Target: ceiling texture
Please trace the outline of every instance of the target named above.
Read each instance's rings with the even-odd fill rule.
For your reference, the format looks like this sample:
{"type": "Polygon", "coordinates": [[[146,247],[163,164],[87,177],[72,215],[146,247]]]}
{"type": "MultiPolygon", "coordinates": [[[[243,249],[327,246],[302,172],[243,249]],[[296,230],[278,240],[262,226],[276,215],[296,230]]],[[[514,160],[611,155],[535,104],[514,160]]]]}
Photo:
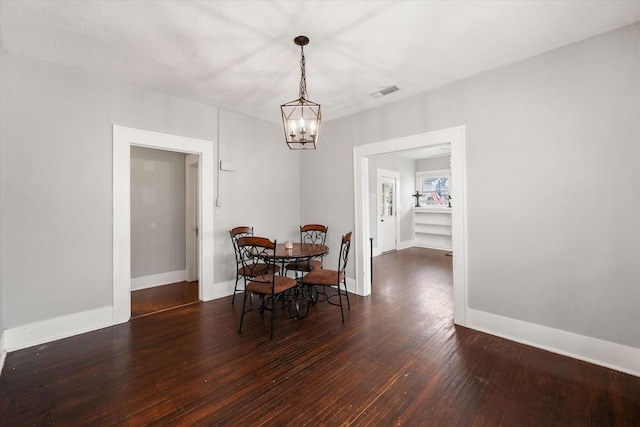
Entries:
{"type": "Polygon", "coordinates": [[[34,1],[1,0],[0,5],[0,46],[5,52],[37,59],[273,122],[280,122],[280,105],[298,98],[300,75],[300,49],[292,40],[299,35],[306,35],[311,41],[305,48],[307,87],[309,99],[322,105],[323,120],[327,121],[410,97],[525,58],[640,20],[640,1],[149,1],[34,1]],[[372,93],[394,84],[401,90],[386,96],[372,97],[372,93]]]}

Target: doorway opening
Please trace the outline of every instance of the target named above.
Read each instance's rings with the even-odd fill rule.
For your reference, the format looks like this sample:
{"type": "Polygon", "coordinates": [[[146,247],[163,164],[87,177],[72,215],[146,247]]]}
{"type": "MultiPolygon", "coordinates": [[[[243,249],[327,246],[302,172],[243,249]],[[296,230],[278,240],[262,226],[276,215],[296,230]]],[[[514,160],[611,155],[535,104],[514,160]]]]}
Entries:
{"type": "Polygon", "coordinates": [[[200,219],[197,257],[198,293],[200,301],[212,299],[213,289],[213,219],[214,171],[213,142],[123,127],[114,125],[113,130],[113,324],[127,322],[131,316],[131,192],[130,147],[135,146],[192,154],[199,157],[197,180],[197,191],[198,197],[197,214],[200,219]]]}
{"type": "Polygon", "coordinates": [[[452,196],[451,222],[453,265],[454,323],[466,326],[467,296],[466,205],[465,136],[465,127],[461,126],[438,131],[354,147],[354,177],[356,246],[355,251],[355,292],[360,295],[367,295],[371,294],[370,251],[370,223],[369,157],[381,154],[391,153],[446,144],[451,144],[451,185],[450,192],[452,196]]]}
{"type": "Polygon", "coordinates": [[[199,218],[198,213],[198,178],[199,156],[191,154],[185,157],[185,238],[186,251],[185,255],[186,269],[186,282],[192,282],[197,281],[199,268],[198,263],[199,218]]]}
{"type": "Polygon", "coordinates": [[[180,152],[135,146],[131,147],[131,317],[135,318],[194,303],[199,301],[197,277],[197,235],[198,227],[197,204],[197,168],[200,156],[180,152]]]}

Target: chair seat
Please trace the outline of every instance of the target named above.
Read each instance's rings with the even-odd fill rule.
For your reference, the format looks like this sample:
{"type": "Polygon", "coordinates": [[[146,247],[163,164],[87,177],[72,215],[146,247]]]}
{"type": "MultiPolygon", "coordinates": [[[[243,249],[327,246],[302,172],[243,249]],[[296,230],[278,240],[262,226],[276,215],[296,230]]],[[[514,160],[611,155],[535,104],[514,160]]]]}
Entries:
{"type": "MultiPolygon", "coordinates": [[[[263,294],[271,294],[271,275],[256,277],[254,281],[249,282],[247,285],[247,290],[254,293],[263,294]]],[[[274,276],[274,294],[278,294],[296,286],[296,281],[292,278],[284,276],[274,276]]]]}
{"type": "Polygon", "coordinates": [[[321,269],[315,269],[302,277],[302,283],[310,285],[337,286],[344,280],[344,272],[339,273],[335,270],[321,269]]]}
{"type": "Polygon", "coordinates": [[[285,268],[287,270],[294,271],[301,271],[308,272],[317,269],[321,269],[323,265],[322,261],[318,260],[303,260],[305,261],[294,262],[288,263],[285,268]]]}
{"type": "MultiPolygon", "coordinates": [[[[238,274],[244,276],[250,277],[254,277],[260,275],[267,275],[271,274],[271,265],[263,263],[259,263],[251,266],[245,266],[238,269],[238,274]]],[[[276,265],[275,270],[276,273],[280,271],[280,267],[276,265]]]]}

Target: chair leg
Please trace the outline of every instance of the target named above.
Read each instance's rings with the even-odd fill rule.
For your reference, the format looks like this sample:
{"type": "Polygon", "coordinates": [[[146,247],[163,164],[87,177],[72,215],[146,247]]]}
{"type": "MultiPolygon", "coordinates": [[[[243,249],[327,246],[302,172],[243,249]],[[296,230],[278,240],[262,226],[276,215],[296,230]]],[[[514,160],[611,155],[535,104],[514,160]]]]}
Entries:
{"type": "MultiPolygon", "coordinates": [[[[344,323],[345,320],[344,319],[343,307],[342,303],[340,287],[340,282],[338,282],[338,293],[340,309],[341,310],[342,322],[344,323]]],[[[346,289],[346,284],[345,287],[346,289]]]]}
{"type": "Polygon", "coordinates": [[[270,335],[270,339],[274,338],[273,337],[274,326],[275,312],[276,309],[275,304],[275,297],[272,293],[272,297],[271,316],[271,322],[270,335]]]}
{"type": "Polygon", "coordinates": [[[234,291],[232,299],[232,305],[234,304],[235,298],[237,291],[238,282],[240,277],[241,276],[237,275],[235,285],[234,287],[234,291]]]}
{"type": "Polygon", "coordinates": [[[344,285],[346,298],[347,300],[348,308],[350,311],[350,306],[349,297],[346,284],[346,277],[344,280],[344,285]]]}
{"type": "Polygon", "coordinates": [[[245,310],[246,308],[246,303],[248,291],[247,293],[246,288],[243,293],[243,305],[239,330],[238,332],[241,333],[243,322],[244,316],[246,312],[245,310]]]}
{"type": "Polygon", "coordinates": [[[318,296],[317,290],[315,285],[307,285],[308,287],[307,286],[308,291],[309,299],[308,301],[311,303],[316,304],[318,299],[317,294],[318,296]]]}

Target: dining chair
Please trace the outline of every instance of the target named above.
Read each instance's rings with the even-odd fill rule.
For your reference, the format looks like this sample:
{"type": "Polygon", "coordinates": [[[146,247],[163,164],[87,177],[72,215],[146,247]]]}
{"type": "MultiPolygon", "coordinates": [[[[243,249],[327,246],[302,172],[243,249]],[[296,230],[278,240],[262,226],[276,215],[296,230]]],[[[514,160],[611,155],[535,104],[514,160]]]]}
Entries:
{"type": "MultiPolygon", "coordinates": [[[[307,224],[300,227],[300,242],[303,243],[324,245],[327,237],[328,227],[320,224],[307,224]]],[[[289,263],[285,266],[285,275],[290,271],[296,272],[296,278],[298,272],[306,273],[316,269],[322,268],[324,254],[318,258],[298,261],[289,263]]]]}
{"type": "MultiPolygon", "coordinates": [[[[302,284],[309,287],[312,292],[314,288],[317,294],[324,295],[325,299],[323,300],[331,304],[340,306],[342,321],[344,323],[344,314],[343,310],[341,285],[343,285],[348,307],[350,309],[349,295],[347,291],[345,270],[347,265],[352,233],[350,232],[342,236],[342,239],[338,262],[338,270],[324,269],[313,269],[302,277],[302,284]],[[337,288],[337,294],[328,295],[326,287],[337,288]],[[338,303],[332,302],[330,298],[338,297],[338,303]],[[323,292],[316,291],[318,287],[323,287],[323,292]]],[[[314,300],[319,301],[317,297],[314,300]]]]}
{"type": "Polygon", "coordinates": [[[260,312],[271,310],[271,317],[270,338],[273,338],[274,322],[277,302],[286,300],[285,292],[296,287],[297,283],[295,279],[277,274],[275,253],[276,247],[276,242],[263,237],[247,236],[238,238],[237,243],[241,256],[244,268],[248,271],[259,271],[264,268],[262,264],[267,264],[267,270],[263,274],[251,276],[244,274],[245,287],[244,285],[243,305],[239,329],[241,334],[245,312],[246,313],[255,309],[247,309],[247,300],[253,294],[260,295],[260,312]]]}
{"type": "MultiPolygon", "coordinates": [[[[239,226],[229,230],[233,246],[236,262],[236,277],[232,301],[233,305],[235,301],[235,297],[238,292],[238,283],[241,277],[251,277],[262,274],[268,271],[269,266],[264,263],[258,263],[254,265],[252,270],[246,269],[243,263],[241,254],[237,244],[237,240],[242,237],[253,236],[254,232],[253,227],[245,226],[239,226]]],[[[276,266],[276,272],[280,272],[280,267],[276,266]]]]}

